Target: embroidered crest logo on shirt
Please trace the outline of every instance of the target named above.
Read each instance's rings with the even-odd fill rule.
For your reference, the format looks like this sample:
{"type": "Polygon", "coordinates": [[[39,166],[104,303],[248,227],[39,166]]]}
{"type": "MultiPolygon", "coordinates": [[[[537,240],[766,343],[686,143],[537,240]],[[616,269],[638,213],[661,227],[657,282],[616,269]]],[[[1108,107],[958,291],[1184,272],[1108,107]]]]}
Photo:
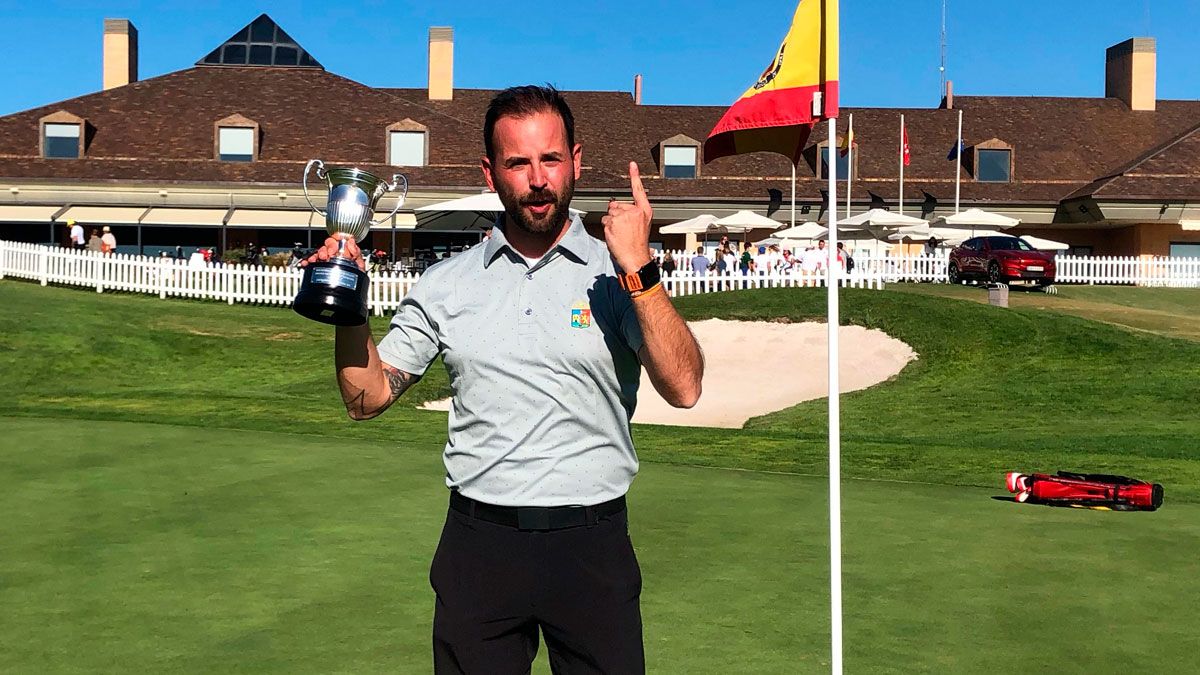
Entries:
{"type": "Polygon", "coordinates": [[[590,327],[592,322],[592,318],[589,305],[583,303],[578,303],[571,308],[571,327],[585,329],[590,327]]]}

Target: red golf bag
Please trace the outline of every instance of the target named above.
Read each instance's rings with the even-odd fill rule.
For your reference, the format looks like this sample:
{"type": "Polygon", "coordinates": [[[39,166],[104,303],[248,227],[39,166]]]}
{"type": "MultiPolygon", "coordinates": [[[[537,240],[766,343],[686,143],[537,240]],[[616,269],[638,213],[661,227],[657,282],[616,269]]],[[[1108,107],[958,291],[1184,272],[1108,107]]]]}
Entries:
{"type": "Polygon", "coordinates": [[[1131,511],[1153,511],[1161,506],[1163,499],[1163,485],[1148,483],[1124,476],[1100,474],[1086,474],[1061,471],[1055,475],[1043,474],[1028,475],[1010,471],[1006,476],[1007,489],[1015,495],[1015,501],[1025,503],[1131,511]]]}

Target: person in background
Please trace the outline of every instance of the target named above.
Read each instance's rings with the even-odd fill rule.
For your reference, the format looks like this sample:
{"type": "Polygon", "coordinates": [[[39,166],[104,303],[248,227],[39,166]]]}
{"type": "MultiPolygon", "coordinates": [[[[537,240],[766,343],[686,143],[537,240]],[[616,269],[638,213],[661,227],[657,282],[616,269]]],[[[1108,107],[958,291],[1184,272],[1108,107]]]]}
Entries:
{"type": "Polygon", "coordinates": [[[83,227],[73,220],[68,220],[67,225],[69,229],[69,233],[71,248],[78,250],[83,250],[86,246],[84,231],[83,227]]]}
{"type": "Polygon", "coordinates": [[[759,246],[753,261],[753,270],[759,275],[763,275],[768,274],[771,270],[771,262],[766,246],[759,246]]]}
{"type": "Polygon", "coordinates": [[[930,237],[926,242],[924,246],[923,254],[927,256],[934,256],[940,243],[935,237],[930,237]]]}
{"type": "Polygon", "coordinates": [[[99,231],[95,228],[92,228],[89,238],[86,245],[88,251],[93,252],[102,252],[102,243],[99,231]]]}
{"type": "Polygon", "coordinates": [[[754,263],[749,242],[743,242],[743,250],[739,262],[739,269],[743,275],[747,275],[752,271],[754,263]]]}
{"type": "Polygon", "coordinates": [[[102,253],[109,254],[115,253],[117,246],[117,241],[115,237],[112,233],[110,227],[106,225],[102,227],[101,246],[102,253]]]}
{"type": "Polygon", "coordinates": [[[706,276],[710,263],[709,259],[705,256],[703,247],[698,247],[696,250],[696,255],[692,258],[691,263],[692,271],[698,276],[706,276]]]}
{"type": "Polygon", "coordinates": [[[663,274],[668,275],[674,274],[677,269],[677,264],[670,251],[665,251],[661,264],[661,270],[663,274]]]}
{"type": "Polygon", "coordinates": [[[836,246],[837,250],[837,258],[843,272],[845,272],[853,270],[854,264],[853,259],[846,250],[843,242],[839,241],[836,246]]]}

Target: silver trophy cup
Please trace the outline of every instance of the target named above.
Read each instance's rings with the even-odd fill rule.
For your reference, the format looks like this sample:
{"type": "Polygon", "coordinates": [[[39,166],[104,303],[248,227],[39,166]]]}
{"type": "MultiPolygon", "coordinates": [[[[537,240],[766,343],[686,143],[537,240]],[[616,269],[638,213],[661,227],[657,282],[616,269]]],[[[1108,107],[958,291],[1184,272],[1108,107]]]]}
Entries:
{"type": "MultiPolygon", "coordinates": [[[[403,205],[409,185],[404,175],[394,174],[390,183],[368,172],[355,168],[327,168],[321,160],[313,159],[306,166],[302,182],[304,194],[311,208],[325,218],[328,234],[339,237],[339,254],[347,238],[353,237],[356,242],[363,242],[372,227],[394,216],[403,205]],[[317,178],[328,184],[327,207],[323,211],[313,203],[307,189],[307,179],[314,166],[317,178]],[[379,200],[389,192],[398,192],[396,207],[386,216],[378,220],[372,220],[379,200]]],[[[328,261],[313,263],[305,267],[300,289],[292,305],[296,312],[313,320],[334,325],[360,325],[368,319],[368,298],[369,276],[350,259],[340,254],[328,261]]]]}

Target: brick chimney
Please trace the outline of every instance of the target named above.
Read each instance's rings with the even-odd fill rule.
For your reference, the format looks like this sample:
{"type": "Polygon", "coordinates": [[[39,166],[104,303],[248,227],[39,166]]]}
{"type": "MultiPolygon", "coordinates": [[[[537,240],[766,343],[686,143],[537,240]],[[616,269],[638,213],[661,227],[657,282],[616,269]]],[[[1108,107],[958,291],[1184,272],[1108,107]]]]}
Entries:
{"type": "Polygon", "coordinates": [[[636,74],[634,80],[633,93],[633,97],[635,105],[641,105],[642,101],[642,88],[643,78],[641,74],[636,74]]]}
{"type": "Polygon", "coordinates": [[[1108,48],[1106,52],[1105,96],[1111,98],[1119,98],[1135,111],[1153,111],[1156,107],[1156,42],[1154,38],[1143,37],[1130,39],[1108,48]]]}
{"type": "Polygon", "coordinates": [[[429,32],[428,55],[428,100],[453,100],[453,27],[430,27],[429,32]]]}
{"type": "Polygon", "coordinates": [[[954,109],[953,86],[953,81],[947,80],[945,84],[945,88],[942,106],[945,109],[954,109]]]}
{"type": "Polygon", "coordinates": [[[104,21],[103,50],[103,89],[106,90],[125,85],[138,80],[138,31],[128,19],[106,19],[104,21]]]}

